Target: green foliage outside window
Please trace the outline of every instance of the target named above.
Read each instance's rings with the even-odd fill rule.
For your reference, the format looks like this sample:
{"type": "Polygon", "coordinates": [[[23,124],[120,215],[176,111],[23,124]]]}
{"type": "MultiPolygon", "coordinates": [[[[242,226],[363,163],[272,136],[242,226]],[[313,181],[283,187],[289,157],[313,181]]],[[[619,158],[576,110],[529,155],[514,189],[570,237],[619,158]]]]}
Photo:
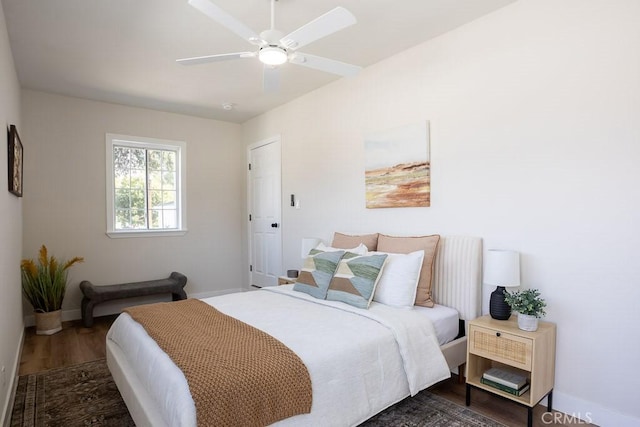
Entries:
{"type": "Polygon", "coordinates": [[[120,230],[133,229],[166,229],[177,228],[177,189],[176,152],[170,150],[146,149],[118,146],[114,146],[113,152],[114,162],[114,182],[116,229],[120,230]]]}

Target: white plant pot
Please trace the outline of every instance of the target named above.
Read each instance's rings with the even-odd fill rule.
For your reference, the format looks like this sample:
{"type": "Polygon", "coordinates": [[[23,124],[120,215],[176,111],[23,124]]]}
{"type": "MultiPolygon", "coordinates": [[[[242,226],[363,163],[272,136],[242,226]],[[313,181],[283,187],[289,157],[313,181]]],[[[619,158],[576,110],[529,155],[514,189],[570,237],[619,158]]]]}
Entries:
{"type": "Polygon", "coordinates": [[[538,318],[534,316],[518,313],[518,325],[519,329],[526,331],[536,331],[538,328],[538,318]]]}

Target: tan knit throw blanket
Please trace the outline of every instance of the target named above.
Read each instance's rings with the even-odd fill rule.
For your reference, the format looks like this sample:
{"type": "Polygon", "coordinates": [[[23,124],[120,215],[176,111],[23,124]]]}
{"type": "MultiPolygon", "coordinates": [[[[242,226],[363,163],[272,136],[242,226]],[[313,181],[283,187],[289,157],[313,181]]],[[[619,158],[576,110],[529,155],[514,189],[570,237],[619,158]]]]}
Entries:
{"type": "Polygon", "coordinates": [[[310,412],[312,401],[311,379],[305,365],[295,353],[275,338],[251,326],[220,312],[204,302],[192,298],[181,301],[146,305],[128,308],[124,310],[141,325],[184,373],[196,408],[198,426],[264,426],[295,415],[310,412]]]}

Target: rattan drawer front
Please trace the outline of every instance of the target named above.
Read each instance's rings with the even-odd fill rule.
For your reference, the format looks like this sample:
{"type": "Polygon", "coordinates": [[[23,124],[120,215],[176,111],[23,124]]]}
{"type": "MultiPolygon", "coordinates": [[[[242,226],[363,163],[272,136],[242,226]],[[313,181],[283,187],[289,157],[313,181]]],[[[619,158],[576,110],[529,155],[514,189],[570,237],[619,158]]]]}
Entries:
{"type": "Polygon", "coordinates": [[[484,357],[522,369],[527,370],[531,370],[531,360],[533,341],[530,339],[502,332],[497,332],[491,329],[487,329],[471,325],[470,330],[469,352],[484,357]]]}

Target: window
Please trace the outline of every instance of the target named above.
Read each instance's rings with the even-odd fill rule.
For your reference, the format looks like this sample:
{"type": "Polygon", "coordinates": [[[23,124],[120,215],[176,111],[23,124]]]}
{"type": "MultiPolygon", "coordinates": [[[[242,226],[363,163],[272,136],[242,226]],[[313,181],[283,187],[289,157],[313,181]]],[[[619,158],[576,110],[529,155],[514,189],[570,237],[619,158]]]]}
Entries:
{"type": "Polygon", "coordinates": [[[186,143],[182,142],[111,134],[106,134],[107,172],[107,234],[111,237],[120,237],[181,235],[186,232],[185,209],[185,201],[186,143]]]}

